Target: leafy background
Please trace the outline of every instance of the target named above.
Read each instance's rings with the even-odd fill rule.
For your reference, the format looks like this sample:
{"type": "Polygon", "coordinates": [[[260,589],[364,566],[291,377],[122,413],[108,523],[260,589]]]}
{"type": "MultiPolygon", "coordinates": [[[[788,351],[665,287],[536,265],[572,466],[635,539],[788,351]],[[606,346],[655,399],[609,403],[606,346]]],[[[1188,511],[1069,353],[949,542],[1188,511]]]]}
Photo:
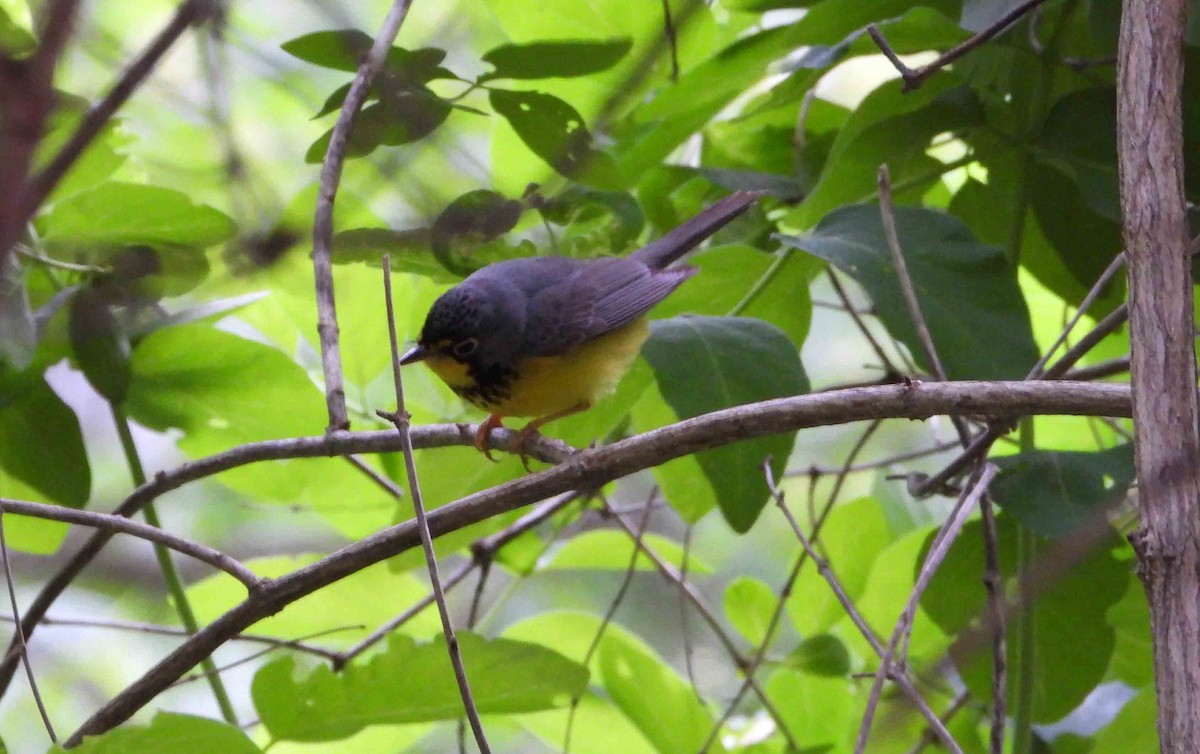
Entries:
{"type": "MultiPolygon", "coordinates": [[[[1116,0],[1047,1],[1033,30],[1029,19],[908,93],[862,29],[875,21],[898,52],[925,62],[1009,10],[1003,0],[726,0],[711,7],[675,1],[678,76],[673,78],[660,3],[489,0],[481,3],[416,3],[355,130],[336,208],[335,275],[347,391],[355,429],[383,427],[373,412],[392,403],[378,258],[394,255],[401,337],[415,337],[430,301],[465,272],[495,259],[553,251],[578,256],[623,252],[668,229],[732,188],[764,189],[762,204],[691,259],[702,271],[657,311],[653,337],[621,389],[592,412],[553,424],[553,434],[580,446],[749,400],[927,372],[882,238],[874,171],[886,161],[895,187],[899,238],[950,378],[1021,379],[1120,248],[1113,137],[1116,0]],[[837,297],[830,276],[847,289],[888,362],[871,349],[837,297]]],[[[29,253],[95,268],[81,274],[22,257],[0,315],[0,493],[12,497],[108,511],[131,489],[110,405],[129,418],[142,463],[150,473],[253,440],[319,434],[324,426],[308,238],[320,159],[354,66],[387,4],[234,3],[222,36],[188,35],[61,183],[25,238],[29,253]]],[[[643,559],[613,622],[588,652],[633,555],[629,539],[593,506],[574,506],[499,551],[463,654],[497,751],[561,751],[569,698],[580,693],[572,752],[697,752],[741,683],[724,647],[643,559]]],[[[914,501],[889,474],[939,469],[951,450],[846,475],[835,474],[868,428],[864,423],[745,443],[672,462],[609,491],[633,521],[657,484],[649,544],[686,574],[745,655],[761,644],[799,546],[769,498],[758,464],[768,455],[802,524],[835,499],[820,536],[822,551],[873,628],[886,634],[900,612],[946,498],[914,501]]],[[[224,725],[202,681],[173,688],[127,727],[89,745],[93,750],[454,751],[457,708],[435,614],[427,609],[382,647],[335,675],[314,658],[280,652],[223,673],[246,732],[224,725]]],[[[1031,654],[1028,703],[1043,752],[1146,752],[1155,746],[1147,614],[1125,541],[1115,535],[1053,583],[1034,609],[1029,640],[1008,643],[1031,654]]],[[[164,524],[248,561],[258,574],[281,574],[412,514],[339,458],[252,465],[167,495],[160,503],[164,524]]],[[[1002,571],[1006,579],[1122,497],[1132,475],[1124,425],[1081,418],[1038,418],[996,447],[1002,571]]],[[[800,572],[758,678],[802,751],[851,751],[876,660],[811,564],[800,572]]],[[[30,648],[57,726],[70,729],[148,668],[178,639],[88,627],[42,627],[30,648]]],[[[413,551],[327,588],[257,625],[253,632],[292,639],[338,628],[313,643],[344,649],[427,594],[425,570],[413,551]]],[[[66,92],[40,154],[46,160],[125,61],[173,11],[168,2],[90,4],[57,85],[66,92]]],[[[147,543],[117,539],[53,612],[56,617],[175,624],[147,543]]],[[[971,522],[921,604],[909,660],[931,670],[984,605],[979,525],[971,522]]],[[[437,505],[524,473],[513,458],[492,466],[466,448],[418,453],[427,505],[437,505]]],[[[985,750],[989,680],[986,653],[962,658],[925,690],[936,710],[965,688],[969,701],[950,726],[967,751],[985,750]]],[[[21,597],[27,600],[80,538],[60,524],[5,516],[21,597]]],[[[946,444],[954,430],[937,420],[887,423],[872,432],[857,462],[946,444]]],[[[752,695],[725,721],[719,740],[735,751],[783,752],[785,739],[752,695]]],[[[406,372],[409,408],[419,423],[478,419],[425,370],[406,372]]],[[[9,751],[43,751],[46,743],[26,688],[17,682],[0,710],[9,751]]],[[[923,727],[899,699],[885,695],[870,751],[909,751],[923,727]]],[[[239,584],[181,562],[201,622],[242,599],[239,584]]],[[[31,43],[24,0],[0,1],[0,47],[18,54],[31,43]]],[[[439,540],[441,559],[459,565],[469,543],[512,522],[510,515],[439,540]]],[[[1085,365],[1127,354],[1128,336],[1118,330],[1089,353],[1085,365]]],[[[1073,339],[1124,298],[1119,280],[1084,317],[1073,339]]],[[[460,624],[470,611],[472,578],[450,600],[460,624]]],[[[395,457],[367,461],[402,482],[395,457]]],[[[233,645],[216,653],[222,665],[253,651],[233,645]]],[[[1108,521],[1127,532],[1130,516],[1119,508],[1108,521]]],[[[1190,76],[1184,112],[1198,105],[1190,76]]]]}

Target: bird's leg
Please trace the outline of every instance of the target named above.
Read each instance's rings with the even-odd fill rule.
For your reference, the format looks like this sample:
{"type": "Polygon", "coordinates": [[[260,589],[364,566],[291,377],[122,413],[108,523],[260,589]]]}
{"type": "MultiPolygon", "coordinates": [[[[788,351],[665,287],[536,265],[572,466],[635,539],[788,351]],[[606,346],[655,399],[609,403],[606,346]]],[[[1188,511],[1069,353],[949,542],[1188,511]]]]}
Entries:
{"type": "Polygon", "coordinates": [[[503,427],[502,418],[499,414],[491,413],[484,421],[480,423],[475,434],[475,447],[487,457],[491,461],[496,462],[497,460],[491,453],[487,444],[489,432],[493,429],[503,427]]]}
{"type": "Polygon", "coordinates": [[[579,403],[567,408],[532,420],[517,432],[510,445],[510,451],[518,454],[526,470],[531,471],[528,462],[528,457],[525,451],[525,446],[529,439],[538,433],[541,427],[555,420],[589,409],[593,404],[589,401],[580,401],[579,403]]]}

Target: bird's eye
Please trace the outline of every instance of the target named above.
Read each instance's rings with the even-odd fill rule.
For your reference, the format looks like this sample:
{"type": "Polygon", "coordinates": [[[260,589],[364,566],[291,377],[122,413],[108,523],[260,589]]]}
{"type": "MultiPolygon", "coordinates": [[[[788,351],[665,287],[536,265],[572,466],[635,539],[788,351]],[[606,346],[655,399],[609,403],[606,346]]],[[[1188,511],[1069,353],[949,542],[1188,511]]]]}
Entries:
{"type": "Polygon", "coordinates": [[[465,358],[474,353],[478,346],[478,340],[475,338],[467,338],[456,343],[452,349],[454,356],[461,358],[465,358]]]}

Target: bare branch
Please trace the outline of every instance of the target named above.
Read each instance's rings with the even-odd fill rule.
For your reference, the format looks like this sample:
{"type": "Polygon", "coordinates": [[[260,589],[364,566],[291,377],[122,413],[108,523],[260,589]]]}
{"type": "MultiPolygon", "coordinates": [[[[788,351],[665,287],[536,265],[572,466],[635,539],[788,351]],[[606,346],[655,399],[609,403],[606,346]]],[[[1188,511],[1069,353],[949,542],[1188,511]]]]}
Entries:
{"type": "MultiPolygon", "coordinates": [[[[893,670],[893,661],[897,648],[910,631],[921,596],[944,559],[951,545],[955,540],[998,470],[993,464],[987,464],[980,474],[976,483],[965,490],[954,510],[941,529],[923,564],[913,589],[897,623],[889,644],[882,654],[868,699],[855,747],[856,754],[864,752],[870,735],[874,714],[885,679],[893,670]]],[[[897,672],[904,673],[901,667],[897,672]]]]}
{"type": "Polygon", "coordinates": [[[261,582],[258,576],[237,560],[208,546],[171,533],[162,529],[120,516],[39,503],[0,498],[0,511],[36,518],[80,525],[115,533],[124,533],[164,546],[212,566],[228,574],[243,584],[252,592],[261,582]]]}
{"type": "MultiPolygon", "coordinates": [[[[1104,383],[1069,384],[1040,382],[960,382],[877,386],[771,400],[710,413],[581,453],[556,467],[470,495],[429,513],[430,533],[440,535],[571,489],[592,489],[626,475],[684,455],[746,439],[814,426],[887,417],[925,418],[942,413],[991,414],[1001,416],[1053,413],[1060,414],[1128,416],[1131,410],[1127,387],[1104,383]]],[[[420,544],[420,536],[411,520],[369,536],[291,574],[269,581],[253,596],[226,613],[164,659],[84,723],[72,738],[98,733],[121,723],[197,662],[251,624],[314,591],[369,566],[420,544]]],[[[338,441],[353,447],[352,433],[338,441]]]]}
{"type": "Polygon", "coordinates": [[[0,505],[0,554],[14,623],[14,637],[17,642],[22,663],[26,671],[31,693],[46,731],[52,744],[56,744],[58,740],[43,700],[29,659],[23,631],[21,627],[20,612],[14,586],[3,522],[5,510],[3,505],[0,505]]]}
{"type": "Polygon", "coordinates": [[[870,24],[866,29],[881,51],[898,70],[904,82],[903,91],[908,92],[920,87],[932,75],[993,38],[1007,29],[1024,15],[1045,1],[1043,0],[1028,0],[1007,13],[995,22],[949,50],[930,63],[915,70],[904,65],[879,29],[875,24],[870,24]]]}
{"type": "Polygon", "coordinates": [[[409,10],[412,0],[395,0],[371,48],[362,62],[346,96],[331,136],[322,167],[313,225],[313,259],[316,298],[318,309],[318,331],[321,349],[330,432],[348,429],[349,423],[346,410],[332,272],[333,211],[343,166],[348,139],[354,121],[365,100],[373,81],[382,69],[389,51],[409,10]]]}
{"type": "Polygon", "coordinates": [[[396,330],[391,279],[390,254],[383,257],[383,279],[394,385],[397,408],[395,413],[387,417],[393,422],[399,435],[414,512],[416,526],[419,533],[434,598],[444,632],[444,637],[466,715],[471,725],[476,742],[482,754],[490,754],[490,747],[481,723],[463,663],[454,627],[447,607],[436,556],[425,510],[415,462],[413,444],[409,431],[410,417],[405,407],[399,348],[396,330]]]}

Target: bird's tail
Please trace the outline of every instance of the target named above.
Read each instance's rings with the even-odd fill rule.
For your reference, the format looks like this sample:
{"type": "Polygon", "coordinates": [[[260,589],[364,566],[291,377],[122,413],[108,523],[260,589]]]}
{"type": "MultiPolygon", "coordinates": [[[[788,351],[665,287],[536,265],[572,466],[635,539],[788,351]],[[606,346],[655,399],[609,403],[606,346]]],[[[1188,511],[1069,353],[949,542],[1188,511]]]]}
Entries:
{"type": "Polygon", "coordinates": [[[662,269],[681,257],[742,213],[761,196],[762,192],[740,191],[731,194],[710,206],[658,239],[635,251],[630,257],[645,264],[652,269],[662,269]]]}

